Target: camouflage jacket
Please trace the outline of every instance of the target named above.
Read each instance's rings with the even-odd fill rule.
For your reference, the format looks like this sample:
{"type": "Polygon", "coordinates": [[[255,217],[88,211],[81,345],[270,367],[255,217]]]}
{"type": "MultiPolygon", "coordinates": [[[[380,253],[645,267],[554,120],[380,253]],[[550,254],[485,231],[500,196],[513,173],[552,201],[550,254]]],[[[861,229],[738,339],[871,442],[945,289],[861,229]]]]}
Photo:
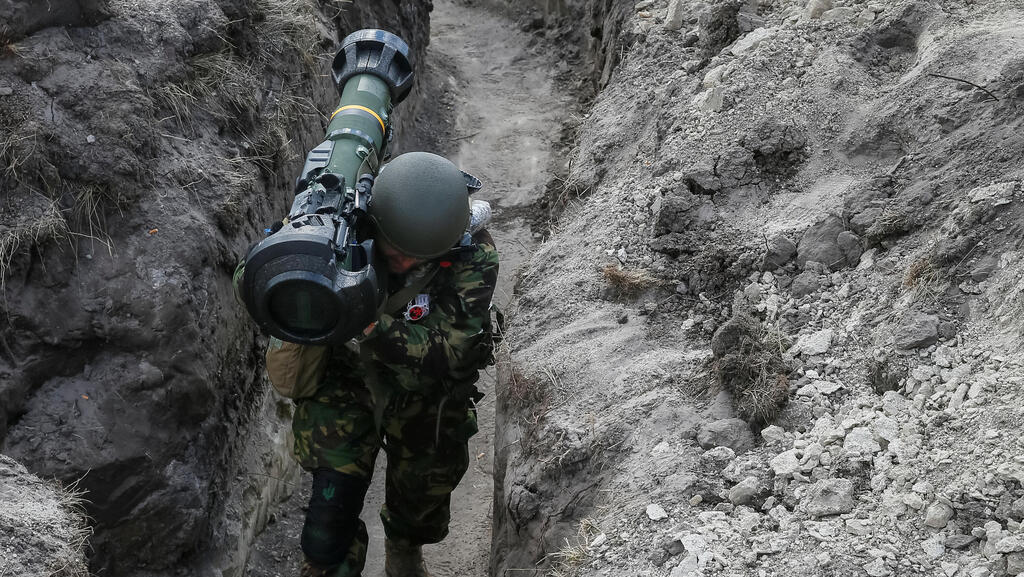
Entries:
{"type": "MultiPolygon", "coordinates": [[[[437,261],[438,271],[421,292],[429,295],[429,313],[418,320],[407,320],[404,309],[384,313],[378,318],[375,328],[360,344],[373,362],[376,377],[392,389],[444,394],[469,388],[478,378],[478,371],[492,360],[492,333],[490,305],[498,277],[498,253],[488,232],[482,231],[474,237],[475,243],[457,258],[443,257],[437,261]]],[[[337,347],[334,358],[349,366],[358,363],[349,347],[337,347]],[[349,359],[338,359],[338,352],[349,359]]],[[[366,367],[361,367],[360,373],[365,374],[366,367]]]]}

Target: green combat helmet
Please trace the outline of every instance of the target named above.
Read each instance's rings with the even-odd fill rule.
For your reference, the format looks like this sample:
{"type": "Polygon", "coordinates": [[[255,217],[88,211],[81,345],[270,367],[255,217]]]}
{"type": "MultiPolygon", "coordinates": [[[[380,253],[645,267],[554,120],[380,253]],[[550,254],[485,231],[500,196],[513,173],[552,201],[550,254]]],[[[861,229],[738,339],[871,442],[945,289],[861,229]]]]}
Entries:
{"type": "Polygon", "coordinates": [[[440,156],[424,152],[413,152],[399,155],[382,168],[375,182],[367,213],[375,227],[380,239],[408,256],[424,259],[435,258],[447,252],[461,239],[469,224],[470,212],[466,177],[452,162],[440,156]]]}

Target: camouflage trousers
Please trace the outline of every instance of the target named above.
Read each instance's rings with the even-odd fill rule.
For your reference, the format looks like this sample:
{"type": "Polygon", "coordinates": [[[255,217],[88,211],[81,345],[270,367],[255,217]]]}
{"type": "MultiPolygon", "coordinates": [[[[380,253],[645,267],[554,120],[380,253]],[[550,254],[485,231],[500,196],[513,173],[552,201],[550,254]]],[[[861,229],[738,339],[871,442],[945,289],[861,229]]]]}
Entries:
{"type": "MultiPolygon", "coordinates": [[[[315,397],[298,400],[293,423],[295,437],[294,454],[303,468],[310,471],[326,468],[370,482],[377,454],[382,447],[387,455],[385,501],[380,514],[388,540],[414,545],[440,542],[448,534],[450,495],[469,467],[468,440],[477,430],[476,413],[469,398],[454,399],[436,395],[402,392],[389,399],[378,430],[371,395],[368,389],[349,380],[347,385],[321,387],[315,397]]],[[[344,561],[331,577],[352,577],[360,575],[365,561],[367,538],[365,524],[360,520],[344,561]]]]}

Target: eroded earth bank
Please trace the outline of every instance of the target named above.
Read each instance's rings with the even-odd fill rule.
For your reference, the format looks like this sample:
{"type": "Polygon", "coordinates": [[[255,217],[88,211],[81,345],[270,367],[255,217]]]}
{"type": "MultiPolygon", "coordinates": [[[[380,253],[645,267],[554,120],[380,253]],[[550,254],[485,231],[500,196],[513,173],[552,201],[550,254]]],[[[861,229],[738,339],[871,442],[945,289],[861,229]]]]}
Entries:
{"type": "Polygon", "coordinates": [[[600,15],[612,5],[626,10],[612,73],[593,79],[603,89],[580,122],[566,177],[549,191],[549,207],[560,215],[520,276],[507,338],[510,356],[500,375],[493,575],[963,575],[1016,575],[1024,571],[1024,453],[1021,449],[1021,197],[1024,96],[1024,13],[1019,2],[803,0],[701,2],[646,0],[639,2],[539,2],[537,21],[552,35],[567,22],[590,27],[590,42],[610,40],[600,15]]]}
{"type": "MultiPolygon", "coordinates": [[[[326,73],[341,36],[362,27],[384,26],[402,35],[422,59],[428,40],[428,4],[409,0],[366,3],[295,0],[192,0],[171,3],[142,0],[0,1],[0,450],[43,478],[55,478],[87,492],[87,512],[94,526],[89,566],[100,575],[240,575],[253,537],[267,521],[268,508],[298,480],[289,452],[288,404],[270,396],[262,374],[263,343],[231,294],[231,270],[249,244],[290,206],[295,172],[307,150],[322,140],[327,111],[338,99],[326,73]]],[[[424,81],[397,111],[396,149],[430,147],[432,114],[423,112],[431,90],[424,81]]],[[[16,574],[51,575],[45,563],[16,574]]]]}

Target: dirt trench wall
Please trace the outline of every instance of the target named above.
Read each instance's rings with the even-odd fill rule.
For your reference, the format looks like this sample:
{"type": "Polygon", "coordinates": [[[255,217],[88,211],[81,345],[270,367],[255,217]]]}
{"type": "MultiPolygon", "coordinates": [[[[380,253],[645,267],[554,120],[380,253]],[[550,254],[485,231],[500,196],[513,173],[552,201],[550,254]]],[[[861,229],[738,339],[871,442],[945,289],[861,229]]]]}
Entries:
{"type": "Polygon", "coordinates": [[[566,60],[582,68],[577,72],[589,80],[589,86],[579,97],[586,98],[607,84],[631,38],[631,31],[625,28],[628,18],[633,11],[634,2],[626,0],[529,0],[525,2],[515,2],[507,0],[464,0],[471,3],[480,3],[493,9],[504,11],[516,17],[521,28],[526,31],[544,35],[556,48],[565,52],[566,60]]]}
{"type": "MultiPolygon", "coordinates": [[[[571,482],[564,484],[555,478],[536,479],[531,463],[539,455],[520,444],[537,430],[522,426],[523,418],[537,425],[537,414],[531,405],[547,403],[543,384],[521,382],[523,375],[508,361],[498,363],[498,405],[495,430],[494,519],[492,534],[491,575],[503,575],[532,568],[548,553],[555,549],[566,532],[561,529],[556,514],[541,520],[536,516],[554,511],[566,514],[575,509],[581,494],[571,482]],[[542,506],[539,495],[543,495],[551,501],[542,506]]],[[[570,67],[577,67],[570,76],[561,76],[583,80],[572,86],[563,81],[563,89],[573,89],[583,113],[589,106],[589,102],[610,82],[622,56],[633,41],[632,29],[627,26],[635,4],[628,0],[536,0],[520,3],[503,0],[474,0],[515,15],[522,29],[544,37],[550,46],[556,46],[570,67]]],[[[565,205],[556,198],[562,191],[554,181],[547,192],[552,197],[541,199],[539,204],[549,216],[557,214],[565,205]]],[[[558,160],[553,160],[551,169],[557,174],[566,175],[568,167],[558,160]]],[[[563,127],[565,144],[573,140],[575,127],[567,124],[563,127]]]]}
{"type": "Polygon", "coordinates": [[[521,273],[505,339],[510,353],[499,383],[493,574],[647,575],[1022,574],[1021,556],[1000,543],[1021,528],[1020,512],[1004,506],[1024,496],[1020,480],[1005,475],[1020,440],[997,423],[1019,422],[1020,267],[1020,128],[1024,120],[1024,50],[1017,2],[905,1],[881,4],[845,1],[700,2],[638,1],[628,23],[633,42],[581,125],[564,188],[569,206],[521,273]],[[790,402],[770,427],[736,421],[739,398],[724,390],[712,338],[738,311],[748,311],[771,332],[766,338],[793,368],[778,378],[790,402]],[[822,507],[832,486],[843,489],[840,507],[822,507]],[[984,376],[955,379],[955,368],[984,376]],[[972,448],[987,433],[992,446],[972,448]]]}
{"type": "MultiPolygon", "coordinates": [[[[287,491],[295,470],[288,458],[288,404],[268,396],[261,366],[262,341],[231,294],[230,276],[236,261],[265,226],[287,211],[294,177],[307,150],[322,140],[326,116],[338,97],[327,73],[339,38],[352,30],[372,26],[394,31],[410,43],[419,62],[427,46],[429,3],[405,0],[363,3],[292,0],[194,0],[170,3],[134,0],[52,2],[45,12],[34,1],[0,0],[0,285],[0,448],[37,474],[69,482],[80,478],[95,525],[90,568],[105,575],[239,574],[249,538],[265,520],[265,502],[287,491]]],[[[397,110],[397,149],[413,146],[418,137],[411,121],[425,112],[417,90],[397,110]]]]}

